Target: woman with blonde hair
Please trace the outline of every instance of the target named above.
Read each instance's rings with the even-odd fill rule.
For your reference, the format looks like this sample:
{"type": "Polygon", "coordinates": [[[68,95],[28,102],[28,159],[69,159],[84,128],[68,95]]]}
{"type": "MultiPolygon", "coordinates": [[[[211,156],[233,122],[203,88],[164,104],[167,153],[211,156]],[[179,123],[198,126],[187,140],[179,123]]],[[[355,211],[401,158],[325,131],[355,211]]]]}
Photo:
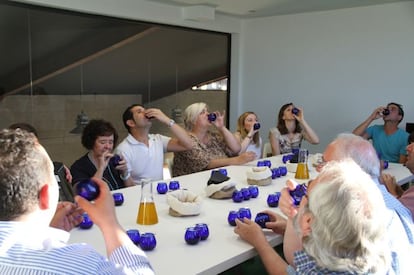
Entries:
{"type": "Polygon", "coordinates": [[[200,102],[189,105],[185,110],[183,115],[185,127],[193,142],[192,150],[176,152],[174,156],[173,177],[229,165],[237,165],[246,163],[255,159],[255,154],[252,152],[245,152],[239,155],[241,145],[234,136],[224,125],[224,115],[219,112],[209,113],[208,106],[204,103],[200,102]],[[210,114],[214,114],[216,120],[208,118],[210,114]]]}
{"type": "Polygon", "coordinates": [[[246,152],[254,152],[256,155],[256,159],[260,159],[262,156],[262,140],[259,133],[260,125],[257,116],[254,112],[248,111],[239,116],[237,123],[237,129],[234,135],[239,141],[241,145],[241,150],[240,148],[239,154],[246,152]]]}

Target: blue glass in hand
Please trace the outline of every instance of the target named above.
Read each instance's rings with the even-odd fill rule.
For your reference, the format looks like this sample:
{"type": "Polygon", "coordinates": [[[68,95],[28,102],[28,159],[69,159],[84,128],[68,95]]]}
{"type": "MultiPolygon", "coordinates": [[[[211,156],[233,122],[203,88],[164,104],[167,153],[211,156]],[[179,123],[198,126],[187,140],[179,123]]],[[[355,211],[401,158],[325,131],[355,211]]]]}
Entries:
{"type": "Polygon", "coordinates": [[[306,195],[307,189],[306,185],[304,184],[298,184],[295,189],[289,191],[290,194],[293,199],[294,206],[295,205],[299,205],[302,198],[302,197],[306,195]]]}
{"type": "Polygon", "coordinates": [[[245,218],[251,219],[251,212],[249,208],[245,207],[244,208],[240,208],[238,212],[238,217],[240,220],[244,220],[242,219],[245,218]]]}
{"type": "Polygon", "coordinates": [[[121,157],[118,155],[116,154],[110,158],[109,163],[114,167],[118,166],[120,161],[121,161],[121,157]]]}
{"type": "Polygon", "coordinates": [[[215,121],[217,117],[215,113],[209,113],[208,115],[208,119],[210,122],[214,122],[215,121]]]}
{"type": "Polygon", "coordinates": [[[294,107],[292,110],[292,112],[294,115],[298,115],[300,111],[298,108],[294,107]]]}
{"type": "Polygon", "coordinates": [[[270,216],[268,214],[264,213],[257,213],[255,220],[256,223],[263,228],[266,228],[265,224],[267,223],[265,222],[270,222],[270,216]]]}
{"type": "Polygon", "coordinates": [[[100,192],[99,187],[96,182],[91,179],[84,179],[75,184],[74,190],[75,189],[76,194],[90,201],[94,200],[98,197],[100,192]]]}

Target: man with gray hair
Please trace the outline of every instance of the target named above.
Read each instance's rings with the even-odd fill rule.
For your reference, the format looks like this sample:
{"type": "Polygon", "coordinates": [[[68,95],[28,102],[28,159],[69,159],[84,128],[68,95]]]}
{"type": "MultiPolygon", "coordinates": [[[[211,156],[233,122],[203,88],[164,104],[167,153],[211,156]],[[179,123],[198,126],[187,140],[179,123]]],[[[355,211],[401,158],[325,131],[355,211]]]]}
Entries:
{"type": "MultiPolygon", "coordinates": [[[[235,233],[255,247],[269,274],[386,274],[390,269],[390,254],[386,232],[387,220],[383,217],[392,216],[391,211],[386,209],[382,196],[372,179],[356,165],[351,159],[339,162],[330,162],[308,188],[308,193],[301,201],[298,212],[293,221],[296,236],[303,241],[303,250],[296,251],[294,257],[295,269],[287,264],[273,249],[269,244],[259,226],[250,220],[236,221],[235,233]]],[[[284,243],[290,241],[284,239],[284,243]]]]}
{"type": "MultiPolygon", "coordinates": [[[[387,220],[387,233],[390,240],[389,245],[391,250],[393,271],[397,274],[410,274],[412,267],[412,261],[411,257],[414,253],[414,227],[412,217],[410,211],[388,192],[384,185],[379,183],[380,169],[380,162],[375,150],[370,142],[358,136],[351,134],[340,134],[335,140],[328,145],[323,155],[323,160],[326,162],[342,160],[348,158],[353,159],[366,173],[370,175],[382,195],[384,201],[387,208],[393,212],[391,216],[384,216],[387,220]]],[[[290,245],[284,245],[284,253],[286,258],[289,263],[293,264],[293,256],[296,251],[302,248],[301,242],[295,235],[292,223],[292,219],[297,213],[297,209],[293,204],[288,189],[294,188],[294,186],[289,186],[283,189],[281,198],[279,204],[280,209],[288,218],[285,233],[285,239],[290,239],[290,245]]]]}

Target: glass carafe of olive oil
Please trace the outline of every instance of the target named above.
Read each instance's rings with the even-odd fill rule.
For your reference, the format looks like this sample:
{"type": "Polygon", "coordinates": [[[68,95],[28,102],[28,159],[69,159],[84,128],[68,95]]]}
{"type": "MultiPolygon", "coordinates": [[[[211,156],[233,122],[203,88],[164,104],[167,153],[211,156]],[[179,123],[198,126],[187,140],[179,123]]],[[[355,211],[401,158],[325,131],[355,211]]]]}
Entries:
{"type": "Polygon", "coordinates": [[[307,165],[308,159],[308,150],[306,149],[300,149],[298,155],[298,162],[295,177],[297,179],[309,179],[309,175],[308,164],[307,165]]]}
{"type": "Polygon", "coordinates": [[[153,182],[149,179],[142,179],[139,183],[141,186],[141,196],[138,214],[136,223],[143,225],[150,225],[158,223],[158,217],[153,196],[153,182]]]}

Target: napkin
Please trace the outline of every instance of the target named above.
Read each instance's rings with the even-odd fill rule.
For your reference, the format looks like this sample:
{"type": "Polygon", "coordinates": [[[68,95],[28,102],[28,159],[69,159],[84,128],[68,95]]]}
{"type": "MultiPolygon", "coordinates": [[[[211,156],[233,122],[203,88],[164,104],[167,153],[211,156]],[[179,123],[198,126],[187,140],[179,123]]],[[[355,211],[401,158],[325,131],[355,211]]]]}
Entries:
{"type": "Polygon", "coordinates": [[[207,183],[207,187],[205,189],[206,195],[211,198],[216,199],[224,199],[231,198],[233,193],[236,189],[235,187],[236,183],[228,181],[231,179],[229,177],[223,174],[218,171],[213,171],[211,176],[207,183]]]}

